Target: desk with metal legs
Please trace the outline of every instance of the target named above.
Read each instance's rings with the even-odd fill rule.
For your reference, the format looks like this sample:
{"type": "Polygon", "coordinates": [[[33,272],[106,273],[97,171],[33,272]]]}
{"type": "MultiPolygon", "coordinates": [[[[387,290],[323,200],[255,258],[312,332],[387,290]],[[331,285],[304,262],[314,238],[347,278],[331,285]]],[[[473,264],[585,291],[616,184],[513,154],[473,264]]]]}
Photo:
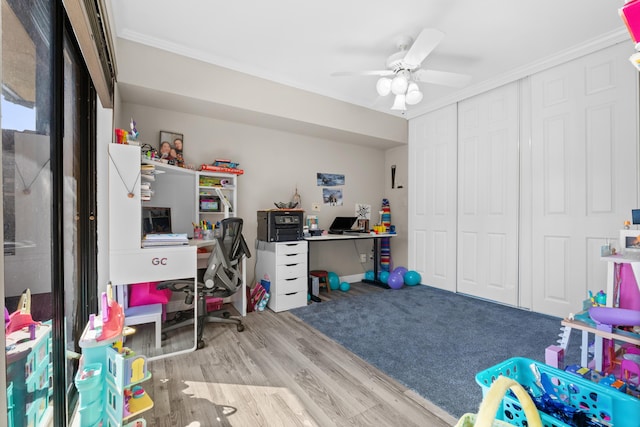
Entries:
{"type": "MultiPolygon", "coordinates": [[[[344,234],[329,234],[318,236],[305,237],[305,240],[309,242],[308,257],[311,251],[311,242],[322,242],[348,240],[352,240],[373,239],[373,249],[374,255],[373,264],[374,279],[370,280],[362,279],[363,282],[387,288],[389,286],[378,279],[380,259],[380,238],[393,237],[397,234],[385,233],[380,234],[370,233],[346,233],[344,234]]],[[[308,261],[308,266],[310,265],[308,261]]]]}

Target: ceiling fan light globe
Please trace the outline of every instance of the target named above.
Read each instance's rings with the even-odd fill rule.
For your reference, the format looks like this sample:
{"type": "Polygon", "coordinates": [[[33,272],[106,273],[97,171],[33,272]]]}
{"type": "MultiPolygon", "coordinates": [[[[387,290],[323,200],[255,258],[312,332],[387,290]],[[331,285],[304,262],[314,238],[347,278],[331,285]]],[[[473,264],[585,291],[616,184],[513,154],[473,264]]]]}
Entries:
{"type": "Polygon", "coordinates": [[[408,82],[406,78],[402,76],[397,76],[392,80],[391,85],[391,92],[396,95],[402,95],[406,94],[407,89],[408,85],[408,82]]]}
{"type": "Polygon", "coordinates": [[[407,94],[411,92],[417,91],[419,92],[420,90],[418,85],[414,82],[410,82],[407,89],[407,94]]]}
{"type": "Polygon", "coordinates": [[[405,98],[405,94],[400,94],[402,95],[396,95],[394,102],[391,108],[391,110],[398,110],[402,111],[406,110],[405,98]]]}
{"type": "Polygon", "coordinates": [[[410,89],[406,96],[406,103],[409,105],[415,105],[419,103],[423,98],[423,94],[421,91],[417,90],[413,90],[412,92],[410,89]]]}
{"type": "Polygon", "coordinates": [[[391,89],[392,80],[388,78],[384,77],[383,77],[378,80],[378,81],[376,85],[376,89],[379,95],[382,96],[386,96],[390,93],[391,89]]]}

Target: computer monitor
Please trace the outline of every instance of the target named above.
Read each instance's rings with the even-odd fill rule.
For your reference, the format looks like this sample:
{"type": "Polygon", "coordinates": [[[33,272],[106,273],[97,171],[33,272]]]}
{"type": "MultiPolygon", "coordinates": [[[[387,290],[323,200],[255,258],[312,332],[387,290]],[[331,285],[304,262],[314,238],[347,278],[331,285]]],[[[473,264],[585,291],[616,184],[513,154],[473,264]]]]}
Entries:
{"type": "Polygon", "coordinates": [[[147,234],[153,234],[172,233],[171,214],[171,208],[167,207],[156,207],[142,206],[142,232],[143,236],[147,234]]]}

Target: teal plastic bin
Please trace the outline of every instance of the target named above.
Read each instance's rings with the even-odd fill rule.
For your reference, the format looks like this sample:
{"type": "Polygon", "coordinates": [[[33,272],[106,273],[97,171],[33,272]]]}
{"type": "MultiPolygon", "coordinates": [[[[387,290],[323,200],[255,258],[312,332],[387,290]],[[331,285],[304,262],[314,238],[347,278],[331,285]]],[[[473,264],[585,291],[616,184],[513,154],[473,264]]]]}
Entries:
{"type": "MultiPolygon", "coordinates": [[[[516,357],[507,360],[480,372],[476,376],[476,381],[482,388],[483,396],[487,393],[494,380],[501,375],[514,379],[522,385],[537,390],[536,379],[530,365],[534,364],[540,373],[546,373],[554,385],[554,392],[569,406],[587,412],[593,419],[606,425],[613,425],[617,427],[640,427],[640,400],[617,390],[598,384],[574,374],[563,371],[540,362],[525,358],[516,357]]],[[[516,399],[508,395],[504,398],[495,418],[514,425],[523,427],[527,425],[525,415],[516,399]]],[[[541,419],[545,427],[571,427],[546,413],[540,412],[541,419]]]]}

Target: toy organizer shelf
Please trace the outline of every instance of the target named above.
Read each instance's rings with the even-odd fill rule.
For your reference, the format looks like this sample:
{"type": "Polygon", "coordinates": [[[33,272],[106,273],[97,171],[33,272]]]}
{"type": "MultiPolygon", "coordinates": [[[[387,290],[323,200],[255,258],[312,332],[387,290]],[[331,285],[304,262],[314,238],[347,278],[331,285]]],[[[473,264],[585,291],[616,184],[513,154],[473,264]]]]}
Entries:
{"type": "Polygon", "coordinates": [[[79,393],[79,404],[78,411],[81,427],[131,427],[146,426],[146,420],[137,417],[143,412],[153,407],[153,402],[140,384],[152,377],[147,370],[147,361],[145,356],[138,355],[123,346],[124,313],[120,305],[113,300],[106,298],[106,292],[103,296],[102,311],[105,315],[92,317],[83,332],[79,344],[82,349],[81,364],[74,381],[79,393]]]}
{"type": "Polygon", "coordinates": [[[34,326],[34,337],[26,327],[9,333],[6,338],[6,342],[10,345],[6,351],[7,374],[7,426],[34,426],[46,423],[52,411],[51,400],[53,389],[51,385],[52,372],[51,351],[52,346],[51,331],[51,321],[34,326]]]}

